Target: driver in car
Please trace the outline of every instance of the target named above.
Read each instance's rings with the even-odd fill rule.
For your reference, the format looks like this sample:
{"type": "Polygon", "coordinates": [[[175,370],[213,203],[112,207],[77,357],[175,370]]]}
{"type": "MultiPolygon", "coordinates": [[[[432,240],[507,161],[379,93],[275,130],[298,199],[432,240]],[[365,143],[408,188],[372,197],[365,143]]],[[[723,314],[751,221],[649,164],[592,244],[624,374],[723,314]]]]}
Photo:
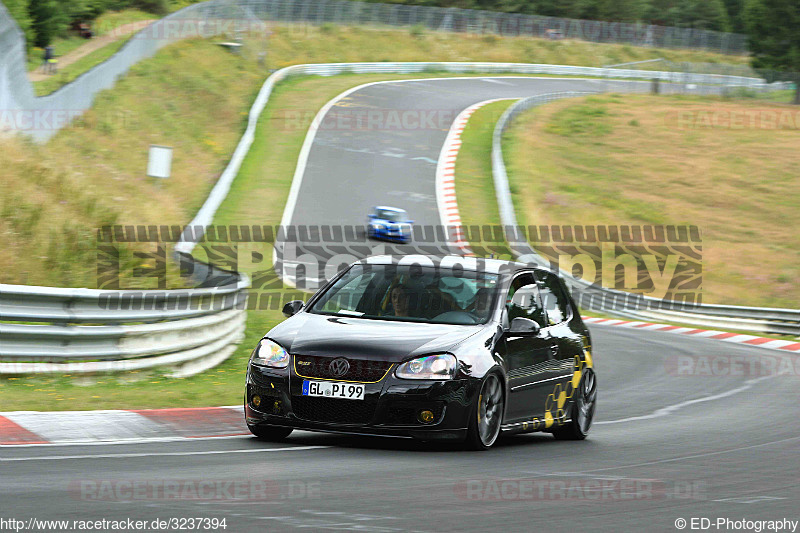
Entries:
{"type": "Polygon", "coordinates": [[[410,291],[408,287],[402,284],[399,284],[392,288],[391,296],[391,300],[394,316],[401,317],[407,317],[411,316],[409,311],[410,291]]]}

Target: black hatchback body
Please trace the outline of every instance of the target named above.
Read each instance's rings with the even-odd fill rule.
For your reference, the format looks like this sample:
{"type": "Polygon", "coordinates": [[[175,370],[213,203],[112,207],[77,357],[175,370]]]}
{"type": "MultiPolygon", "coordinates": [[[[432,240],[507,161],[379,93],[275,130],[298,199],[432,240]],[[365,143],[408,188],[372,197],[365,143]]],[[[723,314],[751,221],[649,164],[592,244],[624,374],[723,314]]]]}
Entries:
{"type": "Polygon", "coordinates": [[[564,282],[554,272],[514,262],[465,257],[379,256],[356,262],[335,277],[306,302],[287,302],[283,312],[289,318],[269,331],[253,350],[246,376],[245,413],[247,425],[255,435],[268,440],[284,439],[294,429],[464,441],[472,449],[488,449],[501,433],[546,431],[561,439],[584,439],[589,431],[596,404],[597,384],[592,361],[590,335],[564,282]]]}

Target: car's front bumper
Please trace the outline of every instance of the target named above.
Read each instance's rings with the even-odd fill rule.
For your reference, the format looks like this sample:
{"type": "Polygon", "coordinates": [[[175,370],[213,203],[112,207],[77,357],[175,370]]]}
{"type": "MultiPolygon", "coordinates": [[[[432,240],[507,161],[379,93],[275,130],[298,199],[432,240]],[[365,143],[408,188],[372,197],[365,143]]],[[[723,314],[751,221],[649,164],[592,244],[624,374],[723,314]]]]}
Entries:
{"type": "Polygon", "coordinates": [[[439,439],[452,440],[465,438],[474,398],[479,389],[479,380],[463,379],[444,381],[414,381],[395,378],[391,372],[377,383],[365,383],[365,400],[352,400],[308,397],[301,395],[303,377],[299,376],[290,368],[280,370],[250,365],[247,375],[247,385],[245,395],[245,418],[249,426],[267,424],[308,430],[418,438],[429,440],[439,439]],[[425,424],[419,421],[418,414],[422,409],[434,412],[434,422],[425,424]],[[254,405],[254,396],[259,396],[259,406],[254,405]]]}
{"type": "Polygon", "coordinates": [[[384,240],[397,242],[404,243],[408,243],[411,239],[411,234],[409,233],[398,232],[385,229],[378,229],[372,228],[372,234],[373,238],[384,240]]]}

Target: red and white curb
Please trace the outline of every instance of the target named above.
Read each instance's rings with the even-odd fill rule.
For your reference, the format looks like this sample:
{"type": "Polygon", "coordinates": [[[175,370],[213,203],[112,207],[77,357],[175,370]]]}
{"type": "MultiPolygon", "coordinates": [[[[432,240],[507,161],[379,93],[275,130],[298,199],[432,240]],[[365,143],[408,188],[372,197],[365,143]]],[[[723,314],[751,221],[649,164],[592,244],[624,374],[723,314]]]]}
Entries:
{"type": "Polygon", "coordinates": [[[613,326],[652,331],[659,331],[705,338],[777,350],[800,353],[800,342],[792,340],[783,340],[736,333],[700,329],[655,323],[588,317],[583,317],[583,321],[588,324],[594,324],[606,326],[613,326]]]}
{"type": "Polygon", "coordinates": [[[133,410],[68,411],[62,412],[38,412],[24,411],[0,413],[0,446],[14,445],[126,443],[169,441],[204,438],[215,438],[250,435],[244,420],[243,409],[240,405],[227,407],[133,410]]]}
{"type": "MultiPolygon", "coordinates": [[[[20,411],[0,413],[0,446],[11,446],[116,444],[152,442],[186,441],[190,439],[235,437],[250,435],[245,423],[242,406],[224,406],[226,407],[123,410],[45,412],[20,411]]],[[[665,324],[590,317],[583,317],[584,323],[607,326],[674,333],[796,353],[800,353],[800,342],[711,330],[696,329],[665,324]]]]}
{"type": "Polygon", "coordinates": [[[483,101],[466,108],[457,116],[451,126],[439,156],[437,164],[435,185],[436,189],[437,202],[442,226],[448,229],[448,237],[463,255],[473,254],[464,236],[456,196],[454,175],[457,156],[462,143],[461,136],[470,118],[475,111],[488,104],[504,100],[514,100],[518,98],[501,98],[483,101]]]}

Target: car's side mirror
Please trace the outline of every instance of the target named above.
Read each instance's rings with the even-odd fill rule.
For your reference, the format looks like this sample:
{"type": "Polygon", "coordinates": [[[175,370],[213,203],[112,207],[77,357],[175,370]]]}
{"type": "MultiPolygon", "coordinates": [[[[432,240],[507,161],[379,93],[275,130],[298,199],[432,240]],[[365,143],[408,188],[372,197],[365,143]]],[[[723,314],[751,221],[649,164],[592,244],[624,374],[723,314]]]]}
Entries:
{"type": "Polygon", "coordinates": [[[530,319],[522,317],[515,317],[512,321],[507,333],[516,336],[534,336],[538,335],[541,329],[540,325],[536,322],[530,319]]]}
{"type": "Polygon", "coordinates": [[[375,214],[368,214],[368,219],[373,220],[377,217],[376,216],[375,214]]]}
{"type": "Polygon", "coordinates": [[[282,310],[283,315],[288,318],[296,314],[302,310],[305,304],[302,300],[295,300],[286,303],[282,310]]]}

